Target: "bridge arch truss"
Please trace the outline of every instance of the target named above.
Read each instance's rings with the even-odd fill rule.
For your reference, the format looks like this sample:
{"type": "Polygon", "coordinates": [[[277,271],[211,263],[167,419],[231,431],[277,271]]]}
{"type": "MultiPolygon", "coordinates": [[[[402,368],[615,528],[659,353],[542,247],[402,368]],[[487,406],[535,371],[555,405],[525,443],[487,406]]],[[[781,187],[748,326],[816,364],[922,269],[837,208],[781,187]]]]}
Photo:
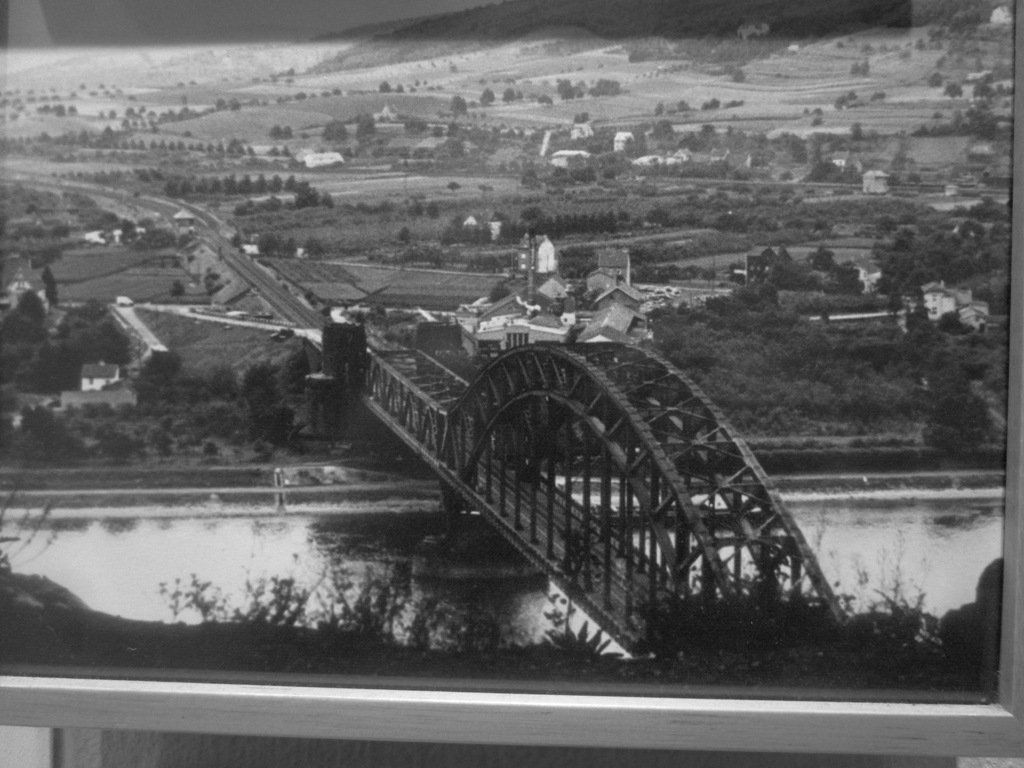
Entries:
{"type": "Polygon", "coordinates": [[[519,347],[493,360],[469,383],[422,354],[408,351],[371,354],[366,399],[371,409],[435,468],[463,512],[484,514],[503,536],[543,571],[627,649],[642,632],[639,610],[666,592],[710,601],[755,592],[759,595],[822,602],[839,615],[837,603],[807,543],[763,469],[721,413],[690,379],[660,356],[648,351],[619,345],[543,346],[519,347]]]}

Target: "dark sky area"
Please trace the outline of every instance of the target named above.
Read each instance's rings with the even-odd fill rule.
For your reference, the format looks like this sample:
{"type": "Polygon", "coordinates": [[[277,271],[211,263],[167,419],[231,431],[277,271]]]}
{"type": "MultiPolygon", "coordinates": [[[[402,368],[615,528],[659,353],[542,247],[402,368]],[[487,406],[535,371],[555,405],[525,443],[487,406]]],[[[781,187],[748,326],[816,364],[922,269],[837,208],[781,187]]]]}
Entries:
{"type": "Polygon", "coordinates": [[[48,42],[47,37],[58,45],[116,44],[124,45],[183,42],[291,41],[309,38],[371,23],[435,14],[487,4],[482,0],[10,0],[10,45],[35,45],[48,42]]]}

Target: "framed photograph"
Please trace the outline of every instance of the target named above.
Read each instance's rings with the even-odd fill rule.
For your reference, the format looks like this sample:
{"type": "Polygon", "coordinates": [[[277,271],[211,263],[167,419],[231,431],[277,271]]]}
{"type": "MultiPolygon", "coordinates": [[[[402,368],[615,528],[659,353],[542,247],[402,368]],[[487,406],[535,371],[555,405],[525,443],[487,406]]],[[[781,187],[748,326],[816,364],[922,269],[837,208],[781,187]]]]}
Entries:
{"type": "Polygon", "coordinates": [[[1020,7],[993,0],[718,3],[441,2],[380,7],[295,0],[285,19],[271,4],[90,0],[72,9],[30,0],[10,8],[0,129],[0,724],[378,740],[715,750],[1004,756],[1024,754],[1024,528],[1024,278],[1014,261],[1024,237],[1013,199],[1023,179],[1015,97],[1020,7]]]}

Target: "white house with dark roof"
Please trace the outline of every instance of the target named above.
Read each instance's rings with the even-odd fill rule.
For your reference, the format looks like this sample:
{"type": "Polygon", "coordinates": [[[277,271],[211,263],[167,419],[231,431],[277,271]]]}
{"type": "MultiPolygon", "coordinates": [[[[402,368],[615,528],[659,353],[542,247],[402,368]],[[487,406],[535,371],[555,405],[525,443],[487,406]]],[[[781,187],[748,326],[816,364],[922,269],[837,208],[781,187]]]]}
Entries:
{"type": "Polygon", "coordinates": [[[85,392],[92,391],[101,391],[121,381],[119,366],[105,363],[101,361],[97,363],[84,364],[81,372],[81,391],[85,392]]]}

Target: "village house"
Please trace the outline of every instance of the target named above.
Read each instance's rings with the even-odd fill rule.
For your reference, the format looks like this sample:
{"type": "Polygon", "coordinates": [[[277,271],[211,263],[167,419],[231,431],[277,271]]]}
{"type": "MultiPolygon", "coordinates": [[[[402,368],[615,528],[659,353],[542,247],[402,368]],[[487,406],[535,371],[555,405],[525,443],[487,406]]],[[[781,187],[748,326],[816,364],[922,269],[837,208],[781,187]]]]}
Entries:
{"type": "Polygon", "coordinates": [[[44,308],[48,312],[50,308],[46,295],[45,287],[41,279],[32,271],[30,260],[16,256],[5,259],[3,266],[3,294],[0,298],[0,305],[8,307],[16,307],[25,293],[32,292],[38,296],[44,308]]]}
{"type": "Polygon", "coordinates": [[[639,312],[644,295],[630,285],[623,283],[618,283],[596,297],[593,304],[599,309],[604,309],[613,303],[620,304],[635,312],[639,312]]]}
{"type": "Polygon", "coordinates": [[[863,194],[887,194],[889,191],[889,174],[880,170],[869,170],[862,175],[862,188],[863,194]]]}
{"type": "Polygon", "coordinates": [[[119,366],[106,364],[101,360],[99,363],[87,364],[82,366],[80,390],[62,391],[60,398],[60,409],[66,409],[91,405],[106,405],[112,407],[117,407],[126,405],[133,406],[137,403],[136,393],[125,385],[127,381],[121,378],[119,366]]]}
{"type": "Polygon", "coordinates": [[[605,269],[612,270],[614,274],[621,276],[623,282],[630,286],[631,282],[631,268],[629,251],[625,249],[606,248],[598,250],[597,254],[598,264],[598,269],[605,269]]]}
{"type": "Polygon", "coordinates": [[[107,364],[102,361],[98,363],[83,365],[81,373],[81,391],[101,391],[121,381],[119,366],[107,364]]]}
{"type": "Polygon", "coordinates": [[[386,104],[380,111],[374,114],[375,121],[379,123],[387,123],[396,122],[399,118],[399,113],[388,104],[386,104]]]}
{"type": "Polygon", "coordinates": [[[574,123],[570,130],[570,140],[576,140],[590,138],[594,136],[594,132],[592,124],[589,122],[585,122],[581,123],[574,123]]]}
{"type": "Polygon", "coordinates": [[[553,301],[563,300],[568,297],[568,286],[565,280],[557,275],[552,275],[545,280],[537,289],[537,293],[546,296],[553,301]]]}
{"type": "Polygon", "coordinates": [[[858,172],[862,172],[863,168],[861,161],[853,156],[849,151],[832,155],[830,161],[833,165],[841,170],[845,171],[849,169],[858,172]]]}
{"type": "Polygon", "coordinates": [[[597,312],[579,335],[576,341],[583,343],[615,342],[634,345],[648,336],[647,319],[641,314],[615,302],[611,302],[605,307],[597,312]]]}
{"type": "Polygon", "coordinates": [[[183,209],[173,215],[172,220],[175,227],[178,231],[189,231],[194,228],[196,221],[196,216],[183,209]]]}
{"type": "Polygon", "coordinates": [[[955,313],[962,323],[980,332],[984,332],[989,321],[989,306],[986,302],[974,300],[971,289],[959,289],[946,287],[943,280],[922,285],[923,304],[931,321],[937,321],[945,315],[955,313]]]}
{"type": "Polygon", "coordinates": [[[634,135],[630,132],[617,132],[614,137],[613,142],[613,151],[618,152],[624,152],[627,146],[635,141],[634,135]]]}

